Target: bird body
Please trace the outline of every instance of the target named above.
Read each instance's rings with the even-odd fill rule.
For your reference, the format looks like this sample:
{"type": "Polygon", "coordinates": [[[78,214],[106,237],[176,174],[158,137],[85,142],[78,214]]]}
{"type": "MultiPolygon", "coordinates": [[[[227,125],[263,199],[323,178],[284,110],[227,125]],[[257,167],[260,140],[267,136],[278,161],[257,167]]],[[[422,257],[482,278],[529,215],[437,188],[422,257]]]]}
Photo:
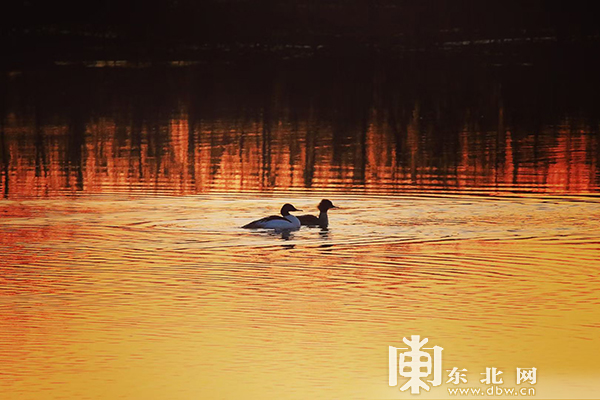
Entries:
{"type": "Polygon", "coordinates": [[[291,229],[296,229],[300,228],[301,224],[300,220],[296,217],[290,214],[291,211],[302,211],[297,209],[292,205],[288,203],[283,206],[281,210],[281,216],[275,215],[256,220],[245,225],[241,228],[250,229],[261,229],[259,228],[268,229],[282,230],[291,229]]]}
{"type": "Polygon", "coordinates": [[[319,203],[318,208],[320,212],[318,217],[313,215],[304,215],[297,217],[302,225],[312,227],[320,227],[324,229],[328,228],[328,216],[327,212],[329,209],[336,208],[330,200],[324,199],[319,203]]]}

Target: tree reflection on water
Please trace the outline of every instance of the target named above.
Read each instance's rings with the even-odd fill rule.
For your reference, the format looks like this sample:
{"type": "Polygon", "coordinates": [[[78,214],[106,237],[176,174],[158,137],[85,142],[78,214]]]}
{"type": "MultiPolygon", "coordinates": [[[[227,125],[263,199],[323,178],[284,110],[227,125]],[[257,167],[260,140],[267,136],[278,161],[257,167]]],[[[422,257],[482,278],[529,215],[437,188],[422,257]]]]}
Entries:
{"type": "Polygon", "coordinates": [[[572,68],[545,66],[477,66],[474,60],[448,59],[343,64],[321,61],[247,65],[213,65],[178,68],[94,68],[63,67],[8,75],[3,79],[7,92],[0,139],[1,184],[4,197],[39,196],[78,192],[133,191],[164,191],[183,194],[219,190],[356,189],[383,192],[410,190],[536,191],[569,193],[596,192],[598,187],[598,111],[593,88],[599,77],[572,68]]]}

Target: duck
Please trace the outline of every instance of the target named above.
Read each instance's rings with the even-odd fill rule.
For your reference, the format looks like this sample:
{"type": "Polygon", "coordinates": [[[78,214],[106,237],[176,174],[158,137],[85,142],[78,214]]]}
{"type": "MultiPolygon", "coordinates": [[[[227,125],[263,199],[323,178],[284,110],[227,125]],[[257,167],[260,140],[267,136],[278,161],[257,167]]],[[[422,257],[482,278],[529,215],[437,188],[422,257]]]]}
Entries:
{"type": "Polygon", "coordinates": [[[318,208],[320,212],[318,217],[311,215],[303,215],[298,217],[298,218],[302,226],[316,227],[320,227],[325,230],[328,226],[328,216],[327,211],[330,209],[337,208],[330,200],[324,199],[319,203],[318,208]]]}
{"type": "Polygon", "coordinates": [[[249,229],[261,229],[259,228],[269,229],[284,230],[299,229],[301,225],[300,220],[296,217],[290,214],[290,212],[299,211],[303,211],[296,208],[291,204],[285,203],[280,210],[281,216],[275,215],[270,216],[259,219],[242,226],[242,228],[249,229]]]}

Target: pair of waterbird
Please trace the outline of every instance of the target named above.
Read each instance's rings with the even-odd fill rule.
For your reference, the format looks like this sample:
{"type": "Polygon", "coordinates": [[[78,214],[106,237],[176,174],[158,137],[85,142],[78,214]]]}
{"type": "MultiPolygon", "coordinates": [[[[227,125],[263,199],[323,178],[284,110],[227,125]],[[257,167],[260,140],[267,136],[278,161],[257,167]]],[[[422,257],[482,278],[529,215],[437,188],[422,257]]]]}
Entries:
{"type": "Polygon", "coordinates": [[[245,225],[241,228],[253,229],[257,229],[261,228],[266,229],[273,229],[280,230],[297,229],[302,226],[319,227],[324,229],[328,227],[328,218],[327,211],[330,209],[336,208],[330,200],[324,199],[317,205],[320,212],[318,217],[313,215],[304,215],[296,217],[289,212],[301,211],[303,210],[296,209],[292,204],[286,203],[281,209],[281,216],[275,215],[256,220],[245,225]]]}

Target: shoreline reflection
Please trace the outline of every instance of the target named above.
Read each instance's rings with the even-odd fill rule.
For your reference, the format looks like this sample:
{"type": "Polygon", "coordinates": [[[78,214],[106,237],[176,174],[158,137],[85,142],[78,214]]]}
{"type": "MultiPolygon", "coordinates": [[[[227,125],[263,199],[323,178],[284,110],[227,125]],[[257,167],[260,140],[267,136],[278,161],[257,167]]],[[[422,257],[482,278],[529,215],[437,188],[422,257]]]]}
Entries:
{"type": "Polygon", "coordinates": [[[598,143],[599,121],[581,77],[572,76],[573,84],[567,87],[539,77],[529,69],[500,73],[488,70],[464,71],[454,64],[442,72],[427,69],[412,77],[396,71],[392,66],[298,68],[289,65],[279,70],[200,69],[135,71],[61,69],[21,74],[5,78],[8,91],[0,138],[1,187],[4,198],[59,196],[78,193],[135,192],[190,194],[217,191],[237,192],[305,189],[358,190],[389,193],[419,190],[476,190],[492,193],[522,191],[567,194],[597,193],[600,177],[598,143]]]}

